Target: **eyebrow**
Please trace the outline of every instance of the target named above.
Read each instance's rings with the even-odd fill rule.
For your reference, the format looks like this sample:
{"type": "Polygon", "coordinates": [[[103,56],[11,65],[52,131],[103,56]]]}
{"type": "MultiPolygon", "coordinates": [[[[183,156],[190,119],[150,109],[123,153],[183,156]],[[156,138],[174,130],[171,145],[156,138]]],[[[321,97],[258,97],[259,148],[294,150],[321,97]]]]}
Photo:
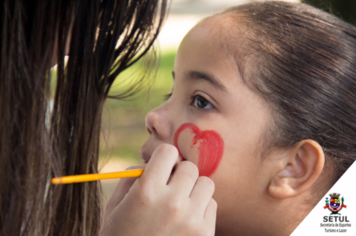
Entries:
{"type": "MultiPolygon", "coordinates": [[[[188,78],[192,80],[203,80],[209,83],[216,88],[225,92],[227,91],[226,87],[214,76],[211,74],[204,72],[194,71],[190,71],[186,73],[186,78],[188,78]]],[[[175,74],[176,73],[172,72],[173,80],[175,76],[175,74]]]]}

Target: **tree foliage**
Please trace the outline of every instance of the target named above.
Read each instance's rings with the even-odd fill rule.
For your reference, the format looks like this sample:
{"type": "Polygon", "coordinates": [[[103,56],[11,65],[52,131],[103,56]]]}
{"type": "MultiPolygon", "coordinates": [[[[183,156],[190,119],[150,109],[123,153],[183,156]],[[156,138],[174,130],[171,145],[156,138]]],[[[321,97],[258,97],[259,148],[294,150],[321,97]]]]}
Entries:
{"type": "Polygon", "coordinates": [[[303,0],[302,2],[316,7],[324,10],[335,15],[344,20],[355,25],[356,25],[356,1],[354,0],[303,0]]]}

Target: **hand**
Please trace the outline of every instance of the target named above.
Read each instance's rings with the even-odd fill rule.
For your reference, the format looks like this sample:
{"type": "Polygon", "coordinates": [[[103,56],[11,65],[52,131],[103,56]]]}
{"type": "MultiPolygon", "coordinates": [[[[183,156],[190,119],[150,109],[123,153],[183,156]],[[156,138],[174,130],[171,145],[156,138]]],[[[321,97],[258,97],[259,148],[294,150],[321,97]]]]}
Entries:
{"type": "Polygon", "coordinates": [[[206,177],[198,177],[199,173],[197,167],[193,163],[186,161],[181,162],[177,164],[174,173],[171,175],[173,168],[178,160],[178,153],[175,147],[164,143],[155,150],[141,177],[121,180],[107,204],[103,217],[100,233],[101,236],[112,236],[116,235],[133,236],[138,236],[142,235],[149,236],[165,236],[169,235],[174,236],[205,236],[214,235],[216,218],[217,204],[212,198],[215,187],[213,181],[206,177]]]}

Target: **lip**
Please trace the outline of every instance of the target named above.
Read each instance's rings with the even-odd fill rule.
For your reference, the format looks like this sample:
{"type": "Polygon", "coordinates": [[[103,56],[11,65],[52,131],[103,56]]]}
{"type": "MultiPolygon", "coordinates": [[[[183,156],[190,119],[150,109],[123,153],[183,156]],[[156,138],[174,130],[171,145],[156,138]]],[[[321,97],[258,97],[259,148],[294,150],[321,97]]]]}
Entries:
{"type": "MultiPolygon", "coordinates": [[[[146,153],[146,152],[141,151],[140,154],[142,161],[143,159],[144,164],[147,164],[151,158],[151,155],[146,153]]],[[[180,156],[179,157],[178,162],[185,161],[187,160],[183,157],[181,156],[180,156]]]]}
{"type": "Polygon", "coordinates": [[[151,157],[152,156],[146,153],[141,151],[140,154],[141,158],[146,165],[149,161],[151,157]]]}

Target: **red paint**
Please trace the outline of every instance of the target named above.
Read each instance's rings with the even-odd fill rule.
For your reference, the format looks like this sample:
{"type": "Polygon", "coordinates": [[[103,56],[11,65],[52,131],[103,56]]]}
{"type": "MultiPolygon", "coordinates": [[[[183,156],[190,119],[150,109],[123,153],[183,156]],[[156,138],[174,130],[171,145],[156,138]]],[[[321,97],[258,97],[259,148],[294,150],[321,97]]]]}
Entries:
{"type": "Polygon", "coordinates": [[[220,135],[216,132],[212,130],[208,130],[202,131],[194,124],[190,123],[183,123],[177,130],[174,137],[174,144],[178,150],[181,157],[185,160],[186,159],[182,154],[178,146],[178,138],[182,131],[186,129],[191,129],[195,135],[193,139],[191,148],[200,141],[198,149],[199,153],[199,158],[198,165],[200,176],[210,176],[214,173],[218,166],[220,162],[223,155],[224,143],[220,135]]]}

